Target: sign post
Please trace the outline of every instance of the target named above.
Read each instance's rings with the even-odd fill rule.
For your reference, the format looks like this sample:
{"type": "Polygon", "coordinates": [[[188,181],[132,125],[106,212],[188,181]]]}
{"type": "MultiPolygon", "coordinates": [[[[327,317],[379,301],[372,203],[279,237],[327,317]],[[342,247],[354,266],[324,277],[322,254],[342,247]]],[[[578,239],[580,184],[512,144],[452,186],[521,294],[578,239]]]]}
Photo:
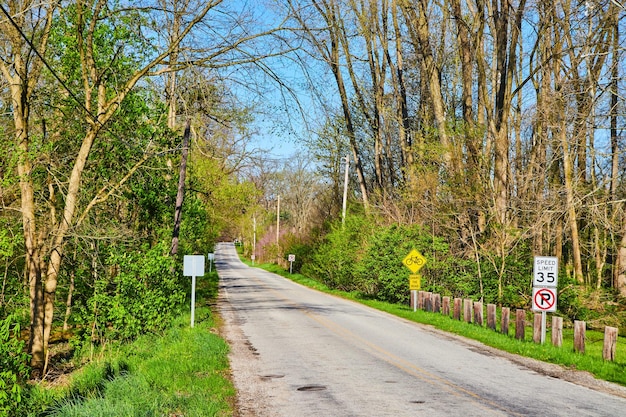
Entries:
{"type": "Polygon", "coordinates": [[[409,288],[411,292],[413,301],[413,305],[414,313],[417,309],[417,292],[421,287],[421,275],[417,275],[417,273],[426,263],[426,258],[419,252],[415,248],[403,259],[402,263],[412,272],[412,275],[409,275],[409,288]]]}
{"type": "Polygon", "coordinates": [[[209,267],[209,273],[213,272],[212,271],[212,264],[214,261],[215,257],[214,253],[208,253],[209,267]]]}
{"type": "Polygon", "coordinates": [[[533,311],[541,312],[542,316],[541,343],[545,343],[546,333],[546,312],[555,312],[557,307],[558,262],[558,257],[535,256],[533,266],[533,280],[532,307],[533,311]]]}
{"type": "Polygon", "coordinates": [[[290,274],[292,273],[292,269],[293,263],[295,260],[295,254],[289,254],[288,256],[288,260],[290,264],[290,274]]]}
{"type": "Polygon", "coordinates": [[[205,272],[204,271],[205,257],[202,255],[184,255],[184,265],[183,276],[192,276],[191,301],[191,327],[194,328],[195,314],[195,296],[196,276],[203,276],[205,272]]]}

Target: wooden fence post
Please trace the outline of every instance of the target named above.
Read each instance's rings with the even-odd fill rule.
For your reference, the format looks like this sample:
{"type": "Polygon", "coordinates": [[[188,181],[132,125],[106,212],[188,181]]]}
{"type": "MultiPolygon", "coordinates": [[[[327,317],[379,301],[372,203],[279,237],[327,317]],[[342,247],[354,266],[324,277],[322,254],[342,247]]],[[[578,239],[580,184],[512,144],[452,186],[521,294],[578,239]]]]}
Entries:
{"type": "Polygon", "coordinates": [[[454,301],[453,314],[453,318],[456,320],[460,320],[461,318],[461,299],[459,298],[455,298],[454,301]]]}
{"type": "Polygon", "coordinates": [[[482,327],[484,322],[483,303],[481,302],[476,302],[473,304],[474,316],[474,323],[482,327]]]}
{"type": "Polygon", "coordinates": [[[510,312],[510,308],[508,307],[502,307],[501,312],[501,333],[507,335],[509,334],[510,312]]]}
{"type": "Polygon", "coordinates": [[[585,348],[586,326],[586,321],[577,321],[577,319],[574,323],[574,351],[584,354],[585,352],[585,348]]]}
{"type": "Polygon", "coordinates": [[[618,328],[606,326],[604,336],[603,355],[603,359],[609,361],[614,361],[615,359],[616,348],[618,333],[618,328]]]}
{"type": "Polygon", "coordinates": [[[467,324],[472,322],[472,300],[470,299],[464,299],[463,301],[464,315],[464,320],[467,324]]]}
{"type": "Polygon", "coordinates": [[[488,304],[487,307],[487,327],[495,331],[496,329],[496,305],[494,304],[488,304]]]}
{"type": "Polygon", "coordinates": [[[434,313],[439,313],[441,309],[441,298],[440,294],[433,294],[432,297],[432,309],[434,313]]]}
{"type": "Polygon", "coordinates": [[[533,339],[534,343],[541,343],[542,323],[542,313],[535,313],[533,317],[533,339]]]}
{"type": "Polygon", "coordinates": [[[525,336],[525,310],[523,309],[517,309],[516,312],[516,326],[515,335],[516,339],[520,340],[524,340],[525,336]]]}
{"type": "Polygon", "coordinates": [[[552,345],[556,347],[561,347],[563,338],[563,318],[561,317],[553,316],[552,319],[551,337],[552,345]]]}
{"type": "Polygon", "coordinates": [[[424,307],[424,291],[418,291],[418,298],[417,305],[417,309],[422,310],[424,307]]]}
{"type": "Polygon", "coordinates": [[[444,296],[442,300],[442,315],[450,317],[450,300],[452,299],[448,296],[444,296]]]}
{"type": "Polygon", "coordinates": [[[432,292],[424,292],[424,310],[428,312],[432,312],[432,292]]]}

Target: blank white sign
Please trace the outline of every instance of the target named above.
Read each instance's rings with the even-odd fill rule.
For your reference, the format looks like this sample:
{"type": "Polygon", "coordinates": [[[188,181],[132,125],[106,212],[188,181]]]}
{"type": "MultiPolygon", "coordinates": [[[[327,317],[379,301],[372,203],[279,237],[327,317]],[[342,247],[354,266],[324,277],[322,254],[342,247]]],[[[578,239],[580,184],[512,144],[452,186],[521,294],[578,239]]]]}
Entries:
{"type": "Polygon", "coordinates": [[[184,255],[184,268],[183,275],[186,276],[196,276],[196,277],[205,275],[204,274],[205,255],[184,255]]]}

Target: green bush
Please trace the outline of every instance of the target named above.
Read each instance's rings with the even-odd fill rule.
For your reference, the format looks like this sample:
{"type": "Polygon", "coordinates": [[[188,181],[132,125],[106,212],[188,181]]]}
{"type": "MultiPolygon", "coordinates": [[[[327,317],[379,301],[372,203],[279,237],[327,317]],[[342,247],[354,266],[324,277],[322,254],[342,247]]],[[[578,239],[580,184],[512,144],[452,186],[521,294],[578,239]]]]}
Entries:
{"type": "Polygon", "coordinates": [[[521,242],[515,245],[503,258],[492,250],[481,249],[482,292],[478,289],[471,293],[467,294],[470,298],[483,298],[484,303],[494,303],[514,308],[525,308],[529,307],[532,274],[533,256],[529,242],[521,242]]]}
{"type": "Polygon", "coordinates": [[[456,295],[465,294],[477,279],[472,273],[474,267],[472,262],[454,257],[450,254],[449,247],[443,239],[433,236],[429,232],[419,225],[394,225],[378,229],[371,238],[364,257],[357,267],[358,282],[366,294],[382,301],[403,303],[409,300],[409,287],[408,283],[410,272],[401,262],[411,250],[416,249],[427,259],[427,263],[419,272],[422,277],[422,289],[447,294],[456,295]]]}
{"type": "Polygon", "coordinates": [[[590,319],[592,314],[591,310],[583,304],[583,298],[587,296],[589,292],[579,285],[574,278],[565,273],[559,274],[557,302],[558,310],[561,313],[571,321],[578,320],[586,321],[590,319]]]}
{"type": "Polygon", "coordinates": [[[28,365],[29,356],[25,353],[24,342],[18,339],[20,332],[20,327],[14,314],[0,320],[0,416],[4,417],[21,415],[20,414],[23,403],[23,397],[27,380],[30,374],[30,369],[28,365]]]}
{"type": "Polygon", "coordinates": [[[455,296],[464,296],[478,292],[479,286],[475,262],[452,256],[448,244],[441,238],[434,236],[420,225],[394,225],[386,227],[376,227],[374,221],[363,216],[349,216],[344,227],[339,224],[334,226],[323,242],[302,268],[302,272],[332,288],[347,291],[356,291],[367,297],[383,301],[405,303],[409,298],[408,278],[411,273],[401,262],[412,249],[416,249],[426,257],[427,265],[419,271],[422,276],[422,289],[455,296]]]}
{"type": "Polygon", "coordinates": [[[355,275],[356,267],[361,260],[367,246],[367,242],[373,230],[372,222],[365,217],[357,216],[348,216],[343,226],[339,223],[332,226],[332,230],[325,238],[323,242],[312,257],[310,263],[303,265],[302,272],[332,288],[347,291],[361,291],[360,285],[355,275]]]}
{"type": "Polygon", "coordinates": [[[292,269],[292,273],[300,273],[304,264],[310,263],[315,249],[309,244],[301,241],[294,235],[288,235],[282,238],[282,242],[284,249],[286,261],[288,255],[291,254],[295,255],[295,261],[293,262],[292,269]]]}
{"type": "Polygon", "coordinates": [[[98,281],[92,303],[101,323],[107,327],[107,336],[125,340],[130,340],[148,331],[158,331],[169,323],[184,301],[188,285],[184,285],[179,263],[167,254],[169,247],[165,242],[143,251],[126,251],[122,248],[112,248],[107,263],[108,268],[113,273],[105,279],[98,281]]]}

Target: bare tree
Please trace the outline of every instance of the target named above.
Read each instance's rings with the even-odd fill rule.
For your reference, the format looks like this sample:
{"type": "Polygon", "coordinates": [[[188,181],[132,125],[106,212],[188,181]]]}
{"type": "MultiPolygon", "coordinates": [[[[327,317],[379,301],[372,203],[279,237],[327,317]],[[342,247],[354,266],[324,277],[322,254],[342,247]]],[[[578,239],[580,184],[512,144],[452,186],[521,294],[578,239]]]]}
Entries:
{"type": "Polygon", "coordinates": [[[312,5],[315,12],[315,17],[322,20],[322,24],[317,24],[311,21],[310,17],[306,15],[305,9],[294,1],[289,0],[288,5],[290,13],[299,26],[300,38],[306,40],[314,49],[317,57],[329,66],[336,84],[341,104],[345,126],[355,164],[361,195],[364,207],[369,211],[369,195],[361,159],[361,150],[356,139],[353,113],[350,104],[350,99],[344,77],[344,70],[342,66],[342,50],[345,46],[342,17],[342,11],[338,0],[313,0],[312,5]],[[324,33],[324,36],[319,36],[319,33],[324,33]]]}

